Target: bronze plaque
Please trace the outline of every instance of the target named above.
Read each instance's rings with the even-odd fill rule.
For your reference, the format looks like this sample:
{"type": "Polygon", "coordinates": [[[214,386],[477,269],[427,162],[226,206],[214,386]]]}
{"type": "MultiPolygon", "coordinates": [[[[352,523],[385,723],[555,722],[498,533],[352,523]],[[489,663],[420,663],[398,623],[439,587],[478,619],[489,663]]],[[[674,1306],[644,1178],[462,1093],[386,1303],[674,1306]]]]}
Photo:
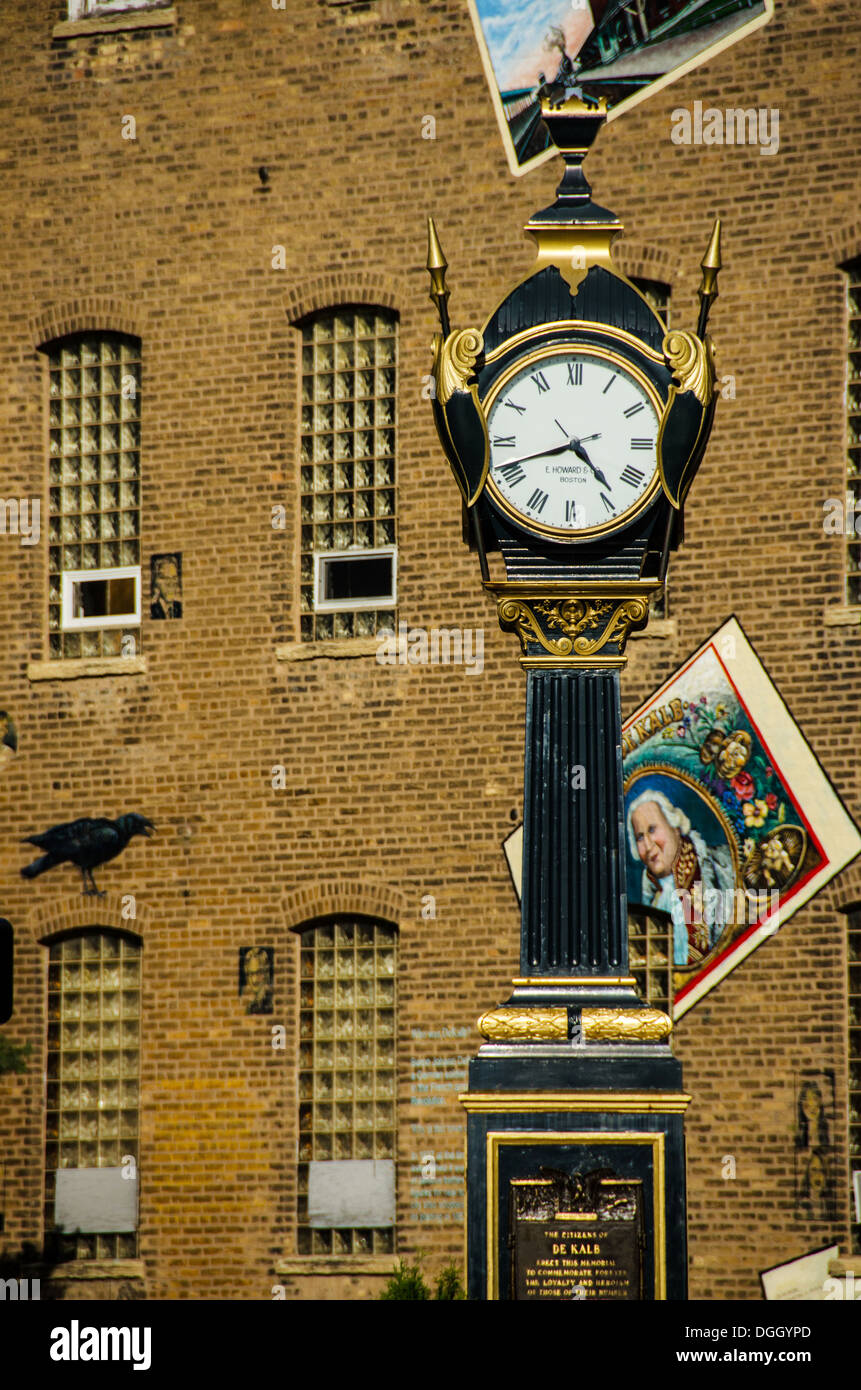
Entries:
{"type": "Polygon", "coordinates": [[[642,1298],[643,1221],[641,1181],[620,1178],[605,1169],[583,1175],[555,1173],[543,1168],[541,1177],[511,1180],[514,1300],[558,1298],[568,1300],[638,1300],[642,1298]]]}

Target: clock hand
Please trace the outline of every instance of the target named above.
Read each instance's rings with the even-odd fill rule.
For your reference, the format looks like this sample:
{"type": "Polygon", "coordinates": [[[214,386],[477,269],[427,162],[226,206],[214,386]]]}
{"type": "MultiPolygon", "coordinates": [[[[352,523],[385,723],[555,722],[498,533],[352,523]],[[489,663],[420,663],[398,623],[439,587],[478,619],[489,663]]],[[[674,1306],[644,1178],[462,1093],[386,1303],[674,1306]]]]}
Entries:
{"type": "Polygon", "coordinates": [[[565,452],[571,447],[570,441],[557,446],[552,446],[539,452],[513,459],[506,459],[504,466],[507,467],[512,464],[518,464],[535,459],[558,454],[565,452]]]}
{"type": "MultiPolygon", "coordinates": [[[[612,488],[602,471],[594,465],[577,437],[572,436],[567,442],[560,445],[556,445],[532,454],[512,459],[506,459],[503,466],[507,467],[536,459],[558,455],[567,451],[571,451],[589,467],[598,482],[612,491],[612,488]]],[[[586,438],[591,439],[601,437],[599,433],[586,438]]]]}
{"type": "MultiPolygon", "coordinates": [[[[576,437],[572,436],[568,446],[581,461],[585,462],[601,485],[605,486],[612,491],[612,485],[610,485],[602,471],[593,464],[585,449],[583,449],[581,440],[576,437]]],[[[589,438],[601,437],[598,435],[588,436],[589,438]]]]}

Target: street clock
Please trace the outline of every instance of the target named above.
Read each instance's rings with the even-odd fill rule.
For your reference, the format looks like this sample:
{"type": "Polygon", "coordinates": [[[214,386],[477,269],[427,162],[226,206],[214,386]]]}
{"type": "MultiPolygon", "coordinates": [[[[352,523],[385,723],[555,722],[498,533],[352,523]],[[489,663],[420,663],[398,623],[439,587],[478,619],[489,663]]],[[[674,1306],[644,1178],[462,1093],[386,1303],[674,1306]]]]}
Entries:
{"type": "Polygon", "coordinates": [[[434,223],[430,218],[428,267],[442,331],[434,337],[432,406],[439,439],[458,484],[486,589],[496,598],[500,624],[518,634],[527,681],[521,968],[510,1003],[482,1017],[481,1028],[487,1038],[585,1037],[662,1039],[672,1022],[637,996],[628,969],[624,857],[619,674],[629,633],[647,623],[651,598],[663,588],[670,551],[681,541],[683,504],[706,448],[715,408],[714,350],[705,329],[720,267],[720,222],[715,222],[703,264],[696,330],[669,329],[636,286],[614,266],[611,249],[623,226],[614,214],[594,203],[581,164],[607,115],[574,96],[556,106],[542,101],[542,117],[566,164],[555,202],[526,223],[539,248],[536,265],[494,307],[480,328],[451,329],[448,311],[447,266],[434,223]],[[487,554],[500,553],[507,577],[492,581],[487,554]]]}

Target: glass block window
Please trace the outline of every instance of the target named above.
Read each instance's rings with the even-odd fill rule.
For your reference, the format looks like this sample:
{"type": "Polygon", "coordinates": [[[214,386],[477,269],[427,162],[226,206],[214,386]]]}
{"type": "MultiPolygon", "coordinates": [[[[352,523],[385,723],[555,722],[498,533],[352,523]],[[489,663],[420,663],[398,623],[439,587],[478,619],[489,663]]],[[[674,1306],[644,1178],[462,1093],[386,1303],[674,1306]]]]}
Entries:
{"type": "Polygon", "coordinates": [[[140,944],[113,934],[93,932],[64,939],[50,947],[48,989],[47,1101],[45,1183],[45,1231],[55,1241],[59,1259],[136,1258],[137,1233],[67,1235],[53,1230],[55,1179],[58,1168],[116,1168],[128,1154],[138,1161],[139,1051],[141,967],[140,944]]]}
{"type": "Polygon", "coordinates": [[[106,621],[105,627],[88,626],[86,630],[63,630],[63,574],[83,571],[97,579],[100,572],[113,572],[103,585],[83,586],[107,599],[124,574],[139,585],[140,551],[140,421],[141,353],[139,340],[108,332],[77,335],[58,341],[47,348],[49,379],[49,656],[53,659],[131,655],[140,650],[140,629],[133,616],[125,627],[106,621]]]}
{"type": "Polygon", "coordinates": [[[364,552],[393,550],[396,544],[396,433],[397,317],[393,312],[356,306],[321,312],[302,325],[301,430],[301,568],[300,583],[301,635],[304,641],[373,636],[384,627],[393,627],[393,607],[346,605],[343,612],[317,611],[315,600],[315,555],[334,552],[346,558],[364,552]]]}
{"type": "Polygon", "coordinates": [[[396,1159],[395,1105],[396,1101],[395,1030],[397,936],[394,928],[380,923],[339,919],[303,931],[300,941],[300,973],[298,1253],[339,1254],[390,1253],[394,1247],[393,1229],[311,1229],[308,1218],[308,1163],[314,1161],[361,1159],[396,1159]]]}
{"type": "Polygon", "coordinates": [[[628,917],[629,939],[629,974],[634,977],[638,994],[653,1006],[672,1016],[672,946],[673,936],[672,920],[667,912],[629,909],[628,917]]]}
{"type": "Polygon", "coordinates": [[[848,1095],[849,1103],[848,1126],[848,1143],[850,1174],[850,1205],[852,1225],[852,1248],[855,1253],[861,1253],[861,1222],[855,1221],[854,1174],[861,1172],[861,903],[847,913],[848,937],[848,1008],[849,1022],[848,1045],[848,1095]]]}
{"type": "Polygon", "coordinates": [[[651,306],[661,317],[669,329],[670,323],[670,312],[671,290],[669,285],[665,283],[636,277],[631,277],[632,282],[643,295],[651,306]]]}
{"type": "MultiPolygon", "coordinates": [[[[847,291],[847,372],[846,376],[847,492],[855,498],[856,518],[861,512],[861,257],[845,267],[847,291]]],[[[861,537],[850,527],[843,528],[852,532],[846,539],[846,602],[853,605],[861,604],[861,537]]]]}

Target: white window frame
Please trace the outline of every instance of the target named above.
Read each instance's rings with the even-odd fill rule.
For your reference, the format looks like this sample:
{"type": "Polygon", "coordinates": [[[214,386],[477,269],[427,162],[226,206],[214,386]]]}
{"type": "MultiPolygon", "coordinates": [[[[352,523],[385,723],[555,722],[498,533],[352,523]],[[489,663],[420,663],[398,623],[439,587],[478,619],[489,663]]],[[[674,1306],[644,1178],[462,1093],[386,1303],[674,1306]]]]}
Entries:
{"type": "Polygon", "coordinates": [[[128,566],[97,569],[65,571],[62,575],[62,595],[61,622],[63,631],[72,631],[139,626],[141,622],[141,566],[128,566]],[[120,579],[133,578],[135,583],[135,605],[132,613],[86,617],[75,617],[73,610],[73,585],[85,581],[120,579]]]}
{"type": "Polygon", "coordinates": [[[165,0],[69,0],[68,11],[68,20],[73,21],[105,15],[118,14],[132,10],[142,10],[163,7],[165,0]]]}
{"type": "Polygon", "coordinates": [[[319,613],[397,608],[397,545],[375,548],[356,546],[339,550],[314,552],[314,610],[319,613]],[[325,569],[330,562],[341,560],[357,560],[390,557],[392,561],[392,585],[390,594],[378,596],[366,595],[344,600],[325,599],[321,596],[325,591],[325,569]]]}

